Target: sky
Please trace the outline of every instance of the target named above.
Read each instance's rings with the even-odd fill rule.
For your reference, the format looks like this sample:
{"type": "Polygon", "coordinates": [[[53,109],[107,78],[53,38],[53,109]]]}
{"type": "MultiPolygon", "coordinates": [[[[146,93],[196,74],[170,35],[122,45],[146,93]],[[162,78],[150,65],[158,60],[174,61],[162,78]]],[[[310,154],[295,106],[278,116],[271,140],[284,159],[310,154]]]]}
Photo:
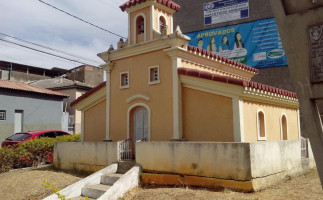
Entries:
{"type": "MultiPolygon", "coordinates": [[[[104,62],[96,55],[107,50],[112,43],[115,47],[120,38],[78,20],[42,3],[38,0],[0,0],[0,60],[23,64],[50,69],[54,67],[69,69],[79,66],[84,63],[98,66],[104,62]],[[4,35],[3,34],[63,51],[77,56],[86,58],[86,60],[73,57],[26,43],[4,35]],[[78,63],[73,61],[69,61],[31,50],[2,40],[4,40],[55,54],[82,62],[78,63]]],[[[126,37],[128,34],[127,22],[128,18],[127,13],[120,10],[119,6],[128,0],[41,0],[69,13],[122,36],[126,37]]]]}

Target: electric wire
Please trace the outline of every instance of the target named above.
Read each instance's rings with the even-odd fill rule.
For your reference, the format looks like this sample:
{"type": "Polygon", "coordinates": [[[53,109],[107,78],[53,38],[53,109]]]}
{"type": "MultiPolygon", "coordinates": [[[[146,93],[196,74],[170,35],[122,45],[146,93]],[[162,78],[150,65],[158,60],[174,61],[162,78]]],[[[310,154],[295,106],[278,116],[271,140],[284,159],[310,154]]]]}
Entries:
{"type": "Polygon", "coordinates": [[[41,0],[37,0],[40,2],[61,12],[62,12],[74,18],[79,20],[92,26],[104,31],[116,36],[120,37],[124,39],[126,39],[126,38],[118,34],[101,27],[85,20],[80,18],[81,17],[78,17],[65,11],[54,6],[41,0]]]}
{"type": "Polygon", "coordinates": [[[25,40],[3,33],[0,32],[0,36],[1,35],[12,38],[19,41],[34,45],[40,47],[53,51],[55,51],[60,53],[65,54],[69,56],[75,57],[79,59],[86,60],[97,64],[101,64],[100,62],[87,58],[73,54],[66,52],[61,50],[55,49],[54,48],[39,44],[25,40]]]}
{"type": "MultiPolygon", "coordinates": [[[[73,60],[73,62],[59,58],[48,55],[35,51],[28,49],[30,50],[28,50],[24,48],[19,47],[21,48],[18,47],[20,46],[14,46],[14,44],[7,44],[1,43],[1,45],[9,47],[15,49],[22,51],[24,51],[28,53],[31,53],[31,51],[35,54],[47,57],[52,59],[57,60],[61,62],[70,63],[75,63],[73,60]]],[[[19,62],[25,62],[30,65],[32,66],[34,64],[29,63],[25,61],[20,60],[19,62]]],[[[2,55],[8,57],[9,59],[9,56],[4,55],[3,53],[2,55]]],[[[16,59],[11,57],[11,59],[18,60],[16,59]]]]}
{"type": "Polygon", "coordinates": [[[92,65],[90,64],[76,60],[68,58],[58,55],[44,51],[30,47],[20,44],[10,41],[3,39],[0,38],[0,41],[6,42],[12,44],[22,47],[35,51],[40,52],[44,54],[50,55],[56,57],[67,60],[74,62],[75,62],[85,65],[92,65]]]}

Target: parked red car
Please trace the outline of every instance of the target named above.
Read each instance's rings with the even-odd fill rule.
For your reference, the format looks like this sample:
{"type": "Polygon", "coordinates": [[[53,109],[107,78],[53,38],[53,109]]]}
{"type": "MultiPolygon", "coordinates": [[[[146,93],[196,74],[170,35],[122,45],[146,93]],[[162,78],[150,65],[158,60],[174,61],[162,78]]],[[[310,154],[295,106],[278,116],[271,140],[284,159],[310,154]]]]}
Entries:
{"type": "MultiPolygon", "coordinates": [[[[31,140],[44,137],[54,138],[59,136],[70,135],[72,135],[70,133],[62,131],[56,130],[34,130],[36,131],[32,131],[17,133],[9,137],[4,141],[2,142],[1,146],[3,147],[7,147],[21,143],[31,140]]],[[[49,152],[49,153],[47,156],[46,162],[53,162],[53,152],[49,152]]],[[[25,161],[27,163],[31,161],[27,158],[24,158],[24,163],[25,161]]]]}
{"type": "Polygon", "coordinates": [[[70,133],[62,131],[56,130],[34,130],[36,131],[32,131],[17,133],[9,137],[4,141],[2,142],[1,146],[4,147],[14,145],[20,143],[26,142],[26,141],[35,139],[43,137],[47,137],[54,138],[58,136],[68,135],[72,135],[70,133]]]}

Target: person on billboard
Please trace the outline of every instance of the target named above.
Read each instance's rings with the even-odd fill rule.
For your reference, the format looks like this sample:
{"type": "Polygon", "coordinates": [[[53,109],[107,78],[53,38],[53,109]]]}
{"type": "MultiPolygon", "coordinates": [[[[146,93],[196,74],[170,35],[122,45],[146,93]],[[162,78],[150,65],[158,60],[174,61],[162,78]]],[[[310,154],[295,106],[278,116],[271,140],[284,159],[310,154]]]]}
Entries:
{"type": "Polygon", "coordinates": [[[201,48],[202,50],[203,46],[203,39],[202,38],[198,40],[197,44],[198,48],[201,48]]]}
{"type": "Polygon", "coordinates": [[[235,40],[234,49],[239,48],[244,48],[244,44],[241,39],[241,35],[240,32],[237,32],[235,35],[235,40]]]}
{"type": "Polygon", "coordinates": [[[215,38],[213,37],[211,37],[210,41],[207,47],[207,50],[212,52],[216,52],[215,38]]]}
{"type": "Polygon", "coordinates": [[[219,51],[228,50],[229,50],[229,43],[228,38],[225,34],[222,39],[221,46],[220,44],[219,51]]]}

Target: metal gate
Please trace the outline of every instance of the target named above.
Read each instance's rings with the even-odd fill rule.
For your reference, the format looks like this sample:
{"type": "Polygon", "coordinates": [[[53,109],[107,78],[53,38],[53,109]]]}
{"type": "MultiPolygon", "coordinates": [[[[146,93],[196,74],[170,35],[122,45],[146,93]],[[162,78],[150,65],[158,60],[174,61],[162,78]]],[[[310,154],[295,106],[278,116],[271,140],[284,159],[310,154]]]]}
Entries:
{"type": "Polygon", "coordinates": [[[134,156],[132,155],[132,151],[131,144],[132,144],[130,139],[126,139],[128,140],[124,140],[119,143],[120,157],[120,159],[124,161],[127,160],[133,160],[134,156]]]}

